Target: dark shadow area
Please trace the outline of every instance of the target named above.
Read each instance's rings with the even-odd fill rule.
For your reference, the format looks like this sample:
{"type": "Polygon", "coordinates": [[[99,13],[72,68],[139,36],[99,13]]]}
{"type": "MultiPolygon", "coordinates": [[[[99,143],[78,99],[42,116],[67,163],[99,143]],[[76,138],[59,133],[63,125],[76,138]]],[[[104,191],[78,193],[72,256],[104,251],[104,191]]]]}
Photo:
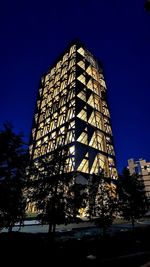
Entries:
{"type": "Polygon", "coordinates": [[[59,265],[64,266],[76,266],[80,265],[87,266],[126,266],[139,267],[150,260],[150,248],[149,244],[150,236],[150,227],[143,227],[141,228],[136,228],[134,232],[121,232],[113,236],[106,235],[105,238],[100,236],[92,237],[83,236],[82,239],[78,239],[68,238],[70,239],[63,238],[63,233],[55,236],[55,240],[46,234],[31,234],[15,232],[9,233],[1,233],[0,238],[1,260],[4,260],[5,264],[6,265],[11,262],[11,266],[17,266],[35,264],[41,264],[45,266],[55,266],[59,265]]]}

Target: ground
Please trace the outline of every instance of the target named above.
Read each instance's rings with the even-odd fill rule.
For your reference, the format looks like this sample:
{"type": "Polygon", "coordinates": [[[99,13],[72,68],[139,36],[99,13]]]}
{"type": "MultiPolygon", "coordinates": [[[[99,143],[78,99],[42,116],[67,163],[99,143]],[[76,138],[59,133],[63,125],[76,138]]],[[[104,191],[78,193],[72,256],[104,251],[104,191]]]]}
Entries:
{"type": "Polygon", "coordinates": [[[150,260],[150,227],[136,227],[135,232],[129,231],[118,232],[112,236],[108,235],[104,237],[100,236],[82,236],[82,238],[64,238],[60,238],[62,233],[58,233],[54,241],[45,233],[36,234],[15,232],[9,233],[1,233],[0,238],[1,260],[5,259],[5,265],[11,261],[11,265],[19,266],[24,264],[29,266],[32,261],[33,266],[41,264],[44,266],[48,265],[51,266],[63,265],[68,266],[98,266],[105,267],[112,266],[143,267],[145,263],[150,260]]]}

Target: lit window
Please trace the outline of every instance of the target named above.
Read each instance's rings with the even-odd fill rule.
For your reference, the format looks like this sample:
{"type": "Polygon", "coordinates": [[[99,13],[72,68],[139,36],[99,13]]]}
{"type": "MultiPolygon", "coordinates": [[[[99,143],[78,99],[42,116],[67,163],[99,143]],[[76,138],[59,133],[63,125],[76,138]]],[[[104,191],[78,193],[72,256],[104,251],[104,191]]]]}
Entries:
{"type": "Polygon", "coordinates": [[[46,95],[48,90],[47,85],[45,88],[44,86],[43,95],[46,95]]]}
{"type": "Polygon", "coordinates": [[[49,82],[50,75],[51,74],[49,74],[45,76],[45,84],[48,80],[49,82]]]}
{"type": "Polygon", "coordinates": [[[50,76],[53,76],[55,73],[55,68],[53,68],[50,73],[50,76]]]}
{"type": "Polygon", "coordinates": [[[67,95],[67,89],[65,89],[67,88],[63,89],[61,93],[61,98],[63,95],[67,95]]]}
{"type": "Polygon", "coordinates": [[[93,162],[90,172],[90,174],[94,174],[92,173],[98,174],[99,172],[99,166],[98,157],[97,154],[93,162]]]}
{"type": "Polygon", "coordinates": [[[29,153],[31,156],[32,153],[33,145],[30,145],[29,148],[29,153]]]}
{"type": "Polygon", "coordinates": [[[94,99],[93,94],[91,94],[87,102],[90,106],[94,108],[95,107],[94,103],[94,99]]]}
{"type": "Polygon", "coordinates": [[[88,123],[96,127],[96,123],[95,118],[94,111],[93,111],[88,121],[88,123]]]}
{"type": "Polygon", "coordinates": [[[75,121],[73,121],[69,123],[69,125],[68,129],[75,129],[75,121]]]}
{"type": "Polygon", "coordinates": [[[65,116],[66,118],[65,114],[61,114],[60,116],[59,114],[58,122],[57,126],[59,127],[60,126],[64,123],[65,123],[65,116]]]}
{"type": "Polygon", "coordinates": [[[63,113],[67,112],[66,111],[66,106],[63,106],[60,110],[60,114],[63,113]]]}
{"type": "Polygon", "coordinates": [[[37,140],[36,147],[39,147],[41,144],[41,140],[39,140],[38,142],[37,140]]]}
{"type": "Polygon", "coordinates": [[[82,61],[80,61],[76,64],[78,65],[83,69],[85,70],[85,63],[82,61]]]}
{"type": "Polygon", "coordinates": [[[68,60],[68,53],[66,53],[63,57],[63,63],[68,60]]]}
{"type": "Polygon", "coordinates": [[[106,145],[105,138],[104,139],[104,134],[99,131],[96,132],[97,138],[97,142],[98,148],[99,150],[104,151],[106,152],[106,148],[105,150],[106,145]]]}
{"type": "Polygon", "coordinates": [[[84,158],[80,164],[77,170],[85,173],[89,173],[89,163],[88,159],[86,159],[84,158]]]}
{"type": "Polygon", "coordinates": [[[98,112],[96,110],[95,114],[96,118],[95,116],[96,120],[96,127],[99,129],[103,130],[102,119],[102,115],[98,112]]]}
{"type": "Polygon", "coordinates": [[[107,105],[108,104],[104,101],[102,101],[102,106],[103,112],[105,116],[110,117],[110,115],[107,105]]]}
{"type": "Polygon", "coordinates": [[[58,134],[64,134],[65,132],[65,126],[61,127],[58,134]]]}
{"type": "Polygon", "coordinates": [[[85,52],[83,48],[81,47],[76,51],[79,53],[83,56],[85,55],[85,52]]]}
{"type": "Polygon", "coordinates": [[[75,118],[75,110],[76,109],[72,108],[68,110],[66,121],[68,121],[72,119],[74,116],[75,118]]]}
{"type": "Polygon", "coordinates": [[[35,117],[35,123],[37,123],[38,115],[39,114],[35,114],[34,119],[35,117]]]}
{"type": "Polygon", "coordinates": [[[75,146],[71,146],[70,148],[69,146],[69,151],[70,155],[75,155],[75,146]]]}
{"type": "Polygon", "coordinates": [[[107,153],[114,156],[115,155],[113,146],[109,144],[107,144],[107,153]]]}
{"type": "Polygon", "coordinates": [[[67,73],[67,67],[66,66],[62,69],[61,76],[61,77],[67,73]]]}
{"type": "Polygon", "coordinates": [[[68,93],[67,102],[71,100],[75,95],[74,89],[71,89],[68,93]]]}
{"type": "Polygon", "coordinates": [[[103,86],[105,89],[106,87],[106,85],[104,80],[102,79],[100,79],[100,83],[102,87],[103,86]]]}
{"type": "Polygon", "coordinates": [[[98,80],[98,71],[94,68],[92,68],[92,77],[96,80],[98,80]]]}
{"type": "Polygon", "coordinates": [[[60,78],[60,75],[59,74],[55,76],[55,82],[54,80],[55,84],[60,78]]]}
{"type": "Polygon", "coordinates": [[[95,81],[93,81],[93,91],[98,95],[100,95],[100,93],[99,90],[100,92],[99,87],[99,83],[95,81]]]}
{"type": "Polygon", "coordinates": [[[74,45],[70,48],[69,55],[70,57],[71,55],[72,54],[75,52],[76,52],[76,45],[74,45]]]}
{"type": "Polygon", "coordinates": [[[87,92],[83,91],[81,92],[77,95],[80,99],[81,99],[86,102],[86,93],[87,92]]]}
{"type": "Polygon", "coordinates": [[[69,103],[69,108],[73,106],[75,106],[75,100],[71,100],[69,103]]]}
{"type": "Polygon", "coordinates": [[[92,69],[91,64],[86,70],[87,73],[91,76],[92,76],[92,69]]]}
{"type": "Polygon", "coordinates": [[[76,82],[74,81],[70,83],[69,88],[75,88],[76,84],[76,82]]]}
{"type": "Polygon", "coordinates": [[[99,162],[99,166],[100,164],[101,169],[105,169],[106,161],[106,157],[104,155],[98,154],[99,162]]]}
{"type": "MultiPolygon", "coordinates": [[[[79,118],[82,120],[87,121],[87,111],[84,109],[82,109],[77,116],[79,118]]],[[[86,107],[85,106],[85,108],[86,108],[86,107]]]]}
{"type": "Polygon", "coordinates": [[[85,77],[82,73],[77,79],[82,83],[85,85],[86,84],[85,77]]]}
{"type": "Polygon", "coordinates": [[[95,109],[98,109],[96,110],[101,111],[100,100],[100,98],[95,95],[94,98],[94,103],[95,109]]]}
{"type": "Polygon", "coordinates": [[[74,79],[75,81],[75,72],[72,72],[69,76],[68,80],[68,84],[70,84],[74,79]]]}
{"type": "Polygon", "coordinates": [[[66,143],[67,144],[75,141],[75,134],[74,130],[67,132],[66,143]]]}
{"type": "MultiPolygon", "coordinates": [[[[41,136],[41,131],[38,131],[36,136],[36,140],[40,138],[42,135],[41,136]]],[[[33,137],[33,134],[32,135],[33,137]]]]}
{"type": "Polygon", "coordinates": [[[39,90],[39,95],[42,96],[42,93],[43,89],[41,87],[39,90]]]}
{"type": "Polygon", "coordinates": [[[76,62],[74,58],[70,60],[69,65],[69,69],[70,69],[74,66],[76,62]]]}
{"type": "Polygon", "coordinates": [[[67,81],[65,79],[64,82],[63,80],[61,84],[60,91],[61,91],[65,88],[67,87],[67,81]]]}
{"type": "Polygon", "coordinates": [[[57,147],[62,145],[63,147],[64,143],[64,137],[65,136],[61,135],[57,137],[57,143],[56,141],[57,147]]]}
{"type": "Polygon", "coordinates": [[[112,135],[112,130],[110,125],[105,124],[104,131],[109,134],[112,135]]]}
{"type": "Polygon", "coordinates": [[[65,172],[69,172],[74,171],[74,167],[75,163],[74,158],[71,157],[71,158],[66,159],[65,168],[65,172]]]}
{"type": "Polygon", "coordinates": [[[97,140],[95,131],[93,135],[91,138],[90,143],[89,141],[89,146],[90,146],[94,148],[98,149],[97,140]]]}
{"type": "Polygon", "coordinates": [[[48,141],[48,136],[44,137],[43,143],[47,143],[48,141]]]}
{"type": "Polygon", "coordinates": [[[87,84],[87,87],[91,90],[93,91],[93,84],[91,79],[90,79],[87,84]]]}
{"type": "Polygon", "coordinates": [[[87,145],[88,143],[88,137],[87,132],[82,132],[80,136],[78,137],[77,141],[79,142],[87,145]]]}
{"type": "Polygon", "coordinates": [[[61,66],[61,61],[59,61],[56,66],[56,69],[59,69],[61,66]]]}

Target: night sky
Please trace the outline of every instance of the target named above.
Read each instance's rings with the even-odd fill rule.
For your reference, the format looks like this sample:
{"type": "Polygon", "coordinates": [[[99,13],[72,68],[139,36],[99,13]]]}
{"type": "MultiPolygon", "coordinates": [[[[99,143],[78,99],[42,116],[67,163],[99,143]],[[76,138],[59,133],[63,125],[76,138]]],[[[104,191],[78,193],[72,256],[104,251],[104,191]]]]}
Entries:
{"type": "Polygon", "coordinates": [[[104,67],[104,73],[108,90],[108,95],[114,139],[117,165],[119,172],[127,165],[127,159],[132,158],[143,158],[150,162],[150,49],[150,14],[144,8],[144,0],[78,0],[25,0],[6,0],[1,2],[0,7],[0,86],[1,90],[0,99],[0,129],[4,121],[10,121],[14,126],[16,132],[24,132],[25,139],[28,143],[31,129],[39,82],[42,75],[48,69],[67,46],[69,42],[78,37],[96,57],[101,60],[104,67]]]}

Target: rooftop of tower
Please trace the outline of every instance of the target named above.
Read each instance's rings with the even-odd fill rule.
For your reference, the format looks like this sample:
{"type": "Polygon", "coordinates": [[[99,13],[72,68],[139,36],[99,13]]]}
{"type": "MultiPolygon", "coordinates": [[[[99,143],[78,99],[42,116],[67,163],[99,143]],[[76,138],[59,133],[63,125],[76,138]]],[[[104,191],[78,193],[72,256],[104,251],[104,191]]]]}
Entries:
{"type": "Polygon", "coordinates": [[[67,52],[70,48],[71,46],[76,45],[79,47],[83,47],[83,49],[84,49],[90,53],[93,57],[97,63],[100,69],[103,71],[103,65],[101,61],[87,48],[86,44],[83,43],[80,39],[76,38],[72,40],[71,40],[66,47],[50,65],[48,68],[48,70],[44,72],[42,76],[43,76],[47,75],[52,68],[56,65],[58,61],[60,61],[65,53],[67,53],[67,52]]]}

